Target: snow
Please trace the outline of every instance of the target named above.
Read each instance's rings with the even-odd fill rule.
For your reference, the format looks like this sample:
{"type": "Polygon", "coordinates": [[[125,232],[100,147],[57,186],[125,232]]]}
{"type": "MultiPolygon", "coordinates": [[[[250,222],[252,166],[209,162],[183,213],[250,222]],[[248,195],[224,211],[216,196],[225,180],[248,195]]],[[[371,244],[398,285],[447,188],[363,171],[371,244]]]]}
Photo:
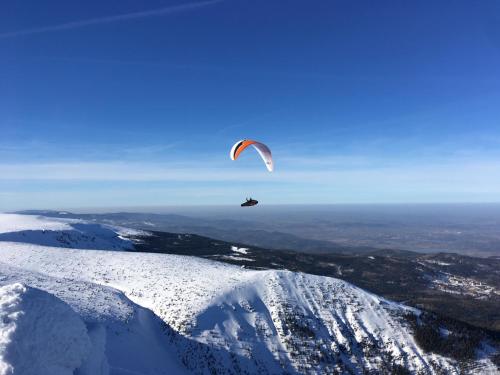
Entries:
{"type": "Polygon", "coordinates": [[[17,283],[4,286],[0,288],[0,374],[51,375],[71,375],[76,368],[80,367],[87,357],[90,351],[91,344],[84,322],[68,305],[52,295],[40,290],[17,283]]]}
{"type": "Polygon", "coordinates": [[[239,248],[236,246],[231,246],[231,250],[234,252],[236,252],[242,254],[248,254],[248,250],[250,249],[246,248],[239,248]]]}
{"type": "Polygon", "coordinates": [[[77,222],[74,220],[61,220],[47,219],[40,216],[8,214],[0,214],[0,233],[8,233],[32,230],[40,230],[59,231],[70,230],[72,229],[70,225],[71,222],[77,222]]]}
{"type": "Polygon", "coordinates": [[[254,262],[255,260],[251,258],[244,257],[238,256],[226,255],[222,255],[217,258],[231,260],[243,261],[254,262]]]}
{"type": "Polygon", "coordinates": [[[448,266],[453,265],[450,263],[437,260],[434,260],[428,259],[424,261],[431,264],[434,264],[444,266],[448,266]]]}
{"type": "Polygon", "coordinates": [[[76,219],[45,218],[41,216],[23,215],[5,215],[0,215],[0,241],[27,243],[56,247],[116,250],[121,250],[133,248],[133,243],[127,237],[138,235],[144,235],[148,233],[132,229],[86,222],[76,219]]]}
{"type": "MultiPolygon", "coordinates": [[[[385,300],[338,279],[275,270],[257,271],[194,257],[160,254],[84,249],[88,242],[82,241],[73,244],[84,248],[69,248],[62,243],[43,247],[29,236],[52,225],[52,231],[66,231],[60,226],[72,223],[27,216],[26,225],[18,218],[14,218],[16,229],[30,227],[26,242],[10,241],[8,236],[0,239],[0,284],[7,288],[14,283],[21,283],[72,309],[72,313],[86,329],[80,336],[87,342],[87,357],[71,361],[75,374],[182,374],[189,371],[200,373],[218,372],[279,373],[319,373],[376,371],[385,363],[395,361],[415,372],[438,373],[434,366],[438,365],[451,374],[459,374],[456,364],[446,358],[421,352],[401,315],[416,310],[385,300]]],[[[95,227],[85,227],[86,233],[100,241],[108,240],[107,232],[95,227]]],[[[9,223],[9,215],[0,215],[0,233],[7,233],[14,226],[9,223]]],[[[492,368],[491,362],[484,360],[478,374],[492,368]]],[[[7,366],[18,366],[19,362],[5,362],[7,366]]]]}
{"type": "MultiPolygon", "coordinates": [[[[0,263],[0,284],[6,284],[21,282],[44,290],[69,304],[85,323],[92,346],[90,350],[89,359],[83,363],[78,373],[79,375],[96,374],[107,374],[106,368],[109,368],[111,374],[120,373],[119,369],[126,369],[132,373],[149,374],[183,374],[184,372],[166,338],[163,332],[163,322],[149,310],[141,307],[129,300],[122,292],[106,286],[83,281],[69,275],[61,278],[0,263]]],[[[77,274],[77,268],[73,268],[72,273],[77,274]]],[[[61,249],[63,254],[66,249],[61,249]]]]}

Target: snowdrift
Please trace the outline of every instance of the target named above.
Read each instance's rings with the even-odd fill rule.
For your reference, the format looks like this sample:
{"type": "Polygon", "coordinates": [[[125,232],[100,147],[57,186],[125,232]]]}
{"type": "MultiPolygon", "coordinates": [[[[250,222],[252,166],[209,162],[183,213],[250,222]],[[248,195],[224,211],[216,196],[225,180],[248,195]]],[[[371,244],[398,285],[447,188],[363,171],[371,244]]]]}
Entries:
{"type": "Polygon", "coordinates": [[[65,303],[46,292],[17,283],[0,287],[0,374],[49,375],[72,375],[75,369],[79,368],[89,355],[91,346],[91,342],[85,325],[81,318],[65,303]]]}

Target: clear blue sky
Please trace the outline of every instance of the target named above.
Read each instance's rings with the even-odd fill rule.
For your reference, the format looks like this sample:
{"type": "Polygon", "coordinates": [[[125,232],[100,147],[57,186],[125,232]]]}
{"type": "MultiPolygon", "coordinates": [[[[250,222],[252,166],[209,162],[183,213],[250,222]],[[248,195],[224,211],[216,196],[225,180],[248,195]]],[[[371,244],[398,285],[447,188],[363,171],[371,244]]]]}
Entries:
{"type": "Polygon", "coordinates": [[[118,0],[114,1],[4,1],[0,6],[0,209],[185,204],[235,204],[250,194],[267,203],[459,202],[500,201],[500,1],[307,1],[231,0],[199,2],[118,0]],[[227,155],[233,142],[243,138],[255,138],[268,144],[274,152],[276,171],[269,175],[255,153],[249,152],[233,163],[227,155]]]}

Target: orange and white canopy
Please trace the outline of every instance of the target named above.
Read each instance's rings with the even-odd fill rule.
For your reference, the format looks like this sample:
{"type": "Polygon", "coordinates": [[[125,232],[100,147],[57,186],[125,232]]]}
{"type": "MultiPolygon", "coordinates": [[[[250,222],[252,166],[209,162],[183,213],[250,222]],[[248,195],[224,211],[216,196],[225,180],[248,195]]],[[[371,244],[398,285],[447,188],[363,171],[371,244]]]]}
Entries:
{"type": "Polygon", "coordinates": [[[235,143],[231,149],[230,154],[230,158],[235,161],[239,156],[247,147],[252,146],[255,148],[263,160],[269,172],[272,172],[274,168],[274,164],[272,159],[272,155],[270,149],[264,144],[253,140],[249,140],[245,139],[246,140],[241,140],[235,143]]]}

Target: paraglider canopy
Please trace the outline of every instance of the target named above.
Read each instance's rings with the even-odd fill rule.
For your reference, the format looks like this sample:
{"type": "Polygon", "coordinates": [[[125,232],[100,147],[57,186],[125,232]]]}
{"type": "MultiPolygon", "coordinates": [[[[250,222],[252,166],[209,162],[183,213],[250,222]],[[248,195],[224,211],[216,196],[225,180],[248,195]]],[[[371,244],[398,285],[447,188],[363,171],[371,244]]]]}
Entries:
{"type": "Polygon", "coordinates": [[[272,172],[274,168],[274,164],[272,159],[272,155],[270,150],[265,144],[258,142],[254,140],[248,140],[244,139],[246,140],[241,140],[235,143],[231,149],[230,154],[230,158],[235,161],[243,151],[250,146],[253,146],[257,151],[263,160],[269,172],[272,172]]]}

